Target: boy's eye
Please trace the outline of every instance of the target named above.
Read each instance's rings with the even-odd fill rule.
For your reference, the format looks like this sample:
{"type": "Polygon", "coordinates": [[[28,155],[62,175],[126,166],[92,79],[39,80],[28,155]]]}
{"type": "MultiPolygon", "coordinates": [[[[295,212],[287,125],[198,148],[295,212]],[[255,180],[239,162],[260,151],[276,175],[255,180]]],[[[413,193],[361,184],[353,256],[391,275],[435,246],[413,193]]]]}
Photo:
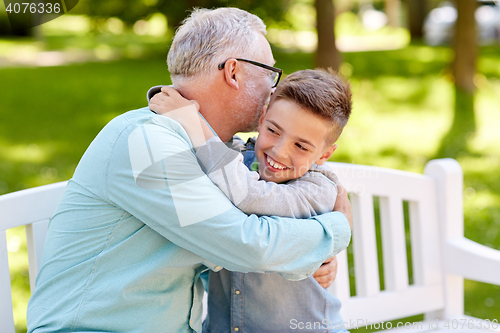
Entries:
{"type": "Polygon", "coordinates": [[[295,145],[300,149],[304,151],[308,151],[309,150],[300,144],[298,143],[295,145]]]}
{"type": "Polygon", "coordinates": [[[270,132],[276,134],[277,132],[273,129],[269,127],[268,130],[270,132]]]}

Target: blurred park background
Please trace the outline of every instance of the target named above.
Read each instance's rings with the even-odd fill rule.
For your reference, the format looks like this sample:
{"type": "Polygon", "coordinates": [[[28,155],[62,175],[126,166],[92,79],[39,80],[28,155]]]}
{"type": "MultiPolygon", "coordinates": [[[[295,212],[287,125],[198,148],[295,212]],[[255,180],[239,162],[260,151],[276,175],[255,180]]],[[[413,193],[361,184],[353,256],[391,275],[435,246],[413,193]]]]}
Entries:
{"type": "MultiPolygon", "coordinates": [[[[439,157],[453,157],[459,161],[464,171],[465,236],[500,251],[500,9],[494,1],[459,0],[448,2],[433,0],[190,0],[186,1],[158,0],[81,0],[70,12],[49,22],[31,29],[14,31],[10,28],[6,9],[0,1],[0,194],[69,179],[84,151],[101,128],[116,115],[146,105],[146,90],[154,85],[171,83],[165,59],[174,30],[192,7],[234,6],[251,11],[264,19],[277,64],[286,73],[318,66],[335,68],[352,83],[354,104],[353,114],[338,143],[339,147],[331,160],[393,168],[421,173],[429,160],[439,157]]],[[[16,325],[18,332],[26,331],[25,315],[29,290],[25,237],[21,228],[8,232],[8,242],[16,325]]],[[[466,314],[486,319],[500,319],[500,287],[466,280],[465,303],[466,314]]],[[[406,320],[419,320],[421,316],[406,320]]]]}

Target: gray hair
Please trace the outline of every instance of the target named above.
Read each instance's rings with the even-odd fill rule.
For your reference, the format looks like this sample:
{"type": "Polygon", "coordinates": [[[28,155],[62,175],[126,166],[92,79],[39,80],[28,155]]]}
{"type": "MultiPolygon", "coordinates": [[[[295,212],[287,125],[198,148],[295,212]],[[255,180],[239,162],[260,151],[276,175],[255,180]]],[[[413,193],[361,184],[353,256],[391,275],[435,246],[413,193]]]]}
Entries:
{"type": "Polygon", "coordinates": [[[251,56],[255,55],[261,50],[252,44],[257,43],[258,34],[266,35],[266,26],[260,18],[243,10],[235,8],[219,8],[214,10],[204,9],[194,9],[189,17],[184,20],[182,24],[177,30],[167,57],[168,68],[173,82],[184,81],[196,76],[204,75],[208,77],[211,70],[216,69],[219,64],[229,58],[251,56]]]}

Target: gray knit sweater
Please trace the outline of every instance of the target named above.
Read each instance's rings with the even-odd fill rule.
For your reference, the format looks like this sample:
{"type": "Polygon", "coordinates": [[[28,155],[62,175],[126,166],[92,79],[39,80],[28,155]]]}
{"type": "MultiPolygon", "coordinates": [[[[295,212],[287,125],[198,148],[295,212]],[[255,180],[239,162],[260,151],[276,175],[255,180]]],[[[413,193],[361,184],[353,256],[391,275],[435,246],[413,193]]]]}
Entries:
{"type": "Polygon", "coordinates": [[[337,195],[337,186],[338,178],[329,167],[325,165],[319,166],[314,164],[312,168],[300,178],[279,184],[262,180],[257,172],[251,171],[244,165],[242,154],[230,148],[217,137],[213,137],[202,146],[197,149],[196,155],[201,166],[208,176],[239,209],[247,214],[301,218],[306,218],[324,213],[333,211],[334,206],[337,195]]]}

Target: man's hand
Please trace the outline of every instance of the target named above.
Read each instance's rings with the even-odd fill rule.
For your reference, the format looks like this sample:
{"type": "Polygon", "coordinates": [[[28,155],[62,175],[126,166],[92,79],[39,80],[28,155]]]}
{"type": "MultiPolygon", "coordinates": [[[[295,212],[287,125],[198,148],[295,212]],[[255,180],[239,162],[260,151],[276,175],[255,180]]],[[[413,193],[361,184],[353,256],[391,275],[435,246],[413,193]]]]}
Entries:
{"type": "Polygon", "coordinates": [[[151,98],[149,106],[151,110],[158,114],[162,114],[181,108],[192,105],[194,104],[199,111],[199,104],[195,101],[191,101],[184,98],[177,90],[173,88],[168,86],[163,86],[160,93],[158,93],[151,98]]]}
{"type": "Polygon", "coordinates": [[[352,231],[352,211],[350,202],[347,195],[347,192],[343,186],[339,183],[337,183],[338,194],[334,208],[334,211],[338,211],[344,214],[347,218],[350,225],[352,231]]]}
{"type": "Polygon", "coordinates": [[[326,289],[332,284],[336,277],[338,264],[337,262],[336,255],[323,263],[317,271],[312,275],[315,279],[322,287],[326,289]]]}

